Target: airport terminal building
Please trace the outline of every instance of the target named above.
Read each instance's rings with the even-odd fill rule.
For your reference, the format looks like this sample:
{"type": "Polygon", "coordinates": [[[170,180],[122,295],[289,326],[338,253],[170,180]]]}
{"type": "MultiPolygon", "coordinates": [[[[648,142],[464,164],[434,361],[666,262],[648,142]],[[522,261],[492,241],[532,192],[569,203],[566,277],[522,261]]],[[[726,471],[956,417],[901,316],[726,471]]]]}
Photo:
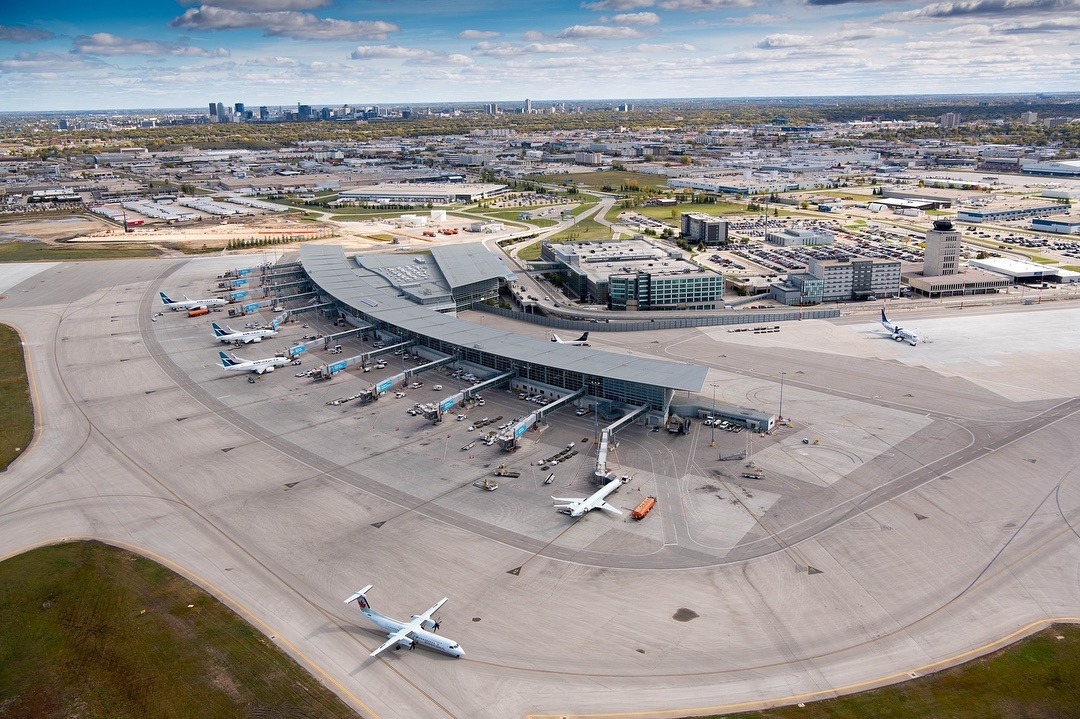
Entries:
{"type": "Polygon", "coordinates": [[[516,372],[516,383],[548,388],[554,392],[567,393],[586,388],[592,404],[611,402],[647,408],[645,420],[654,425],[666,421],[674,392],[699,392],[704,384],[707,368],[694,365],[611,353],[588,348],[559,344],[457,319],[453,314],[483,300],[497,288],[500,280],[512,275],[501,261],[478,244],[438,247],[429,255],[401,254],[346,257],[340,245],[303,245],[299,261],[300,269],[336,315],[343,315],[354,326],[371,325],[373,331],[414,343],[421,352],[433,359],[450,356],[489,374],[516,372]]]}

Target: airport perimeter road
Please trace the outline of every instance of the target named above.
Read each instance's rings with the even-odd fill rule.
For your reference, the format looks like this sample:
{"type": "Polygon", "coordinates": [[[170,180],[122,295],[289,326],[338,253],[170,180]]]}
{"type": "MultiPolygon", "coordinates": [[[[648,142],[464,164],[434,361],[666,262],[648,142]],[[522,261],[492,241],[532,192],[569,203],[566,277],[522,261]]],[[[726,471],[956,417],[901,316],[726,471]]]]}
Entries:
{"type": "MultiPolygon", "coordinates": [[[[1001,327],[971,323],[951,344],[942,328],[927,353],[889,358],[897,345],[862,342],[855,327],[807,322],[764,340],[705,330],[640,336],[600,334],[595,347],[706,364],[724,402],[771,408],[779,370],[786,372],[784,407],[798,428],[755,440],[754,457],[773,471],[764,480],[743,480],[715,455],[744,443],[746,434],[717,436],[717,448],[700,424],[682,438],[633,428],[620,432],[617,459],[636,479],[613,497],[620,508],[634,505],[637,491],[659,495],[658,508],[640,524],[594,512],[576,523],[554,512],[533,461],[589,434],[593,423],[564,411],[511,459],[524,474],[489,493],[472,487],[503,458],[494,447],[463,452],[467,423],[425,424],[405,415],[406,400],[327,407],[326,402],[365,385],[370,375],[349,374],[320,385],[293,377],[286,367],[253,383],[215,367],[217,349],[204,320],[175,313],[154,319],[159,289],[201,297],[237,258],[58,264],[0,270],[0,321],[15,325],[24,335],[39,426],[35,442],[0,479],[0,557],[69,538],[98,538],[143,552],[197,581],[238,610],[367,717],[494,719],[527,716],[685,716],[818,698],[898,680],[968,658],[1053,619],[1080,617],[1080,471],[1074,442],[1080,430],[1076,382],[1063,372],[1053,384],[1042,377],[1062,359],[1035,343],[1021,363],[991,353],[1003,344],[1001,327]],[[402,619],[447,596],[440,632],[460,642],[467,655],[460,661],[422,650],[366,657],[384,638],[341,600],[369,582],[375,608],[402,619]]],[[[591,461],[585,452],[557,473],[557,494],[579,495],[591,461]]],[[[264,357],[310,330],[287,324],[278,339],[238,350],[247,359],[264,357]]],[[[511,418],[526,403],[492,390],[485,411],[511,418]]]]}

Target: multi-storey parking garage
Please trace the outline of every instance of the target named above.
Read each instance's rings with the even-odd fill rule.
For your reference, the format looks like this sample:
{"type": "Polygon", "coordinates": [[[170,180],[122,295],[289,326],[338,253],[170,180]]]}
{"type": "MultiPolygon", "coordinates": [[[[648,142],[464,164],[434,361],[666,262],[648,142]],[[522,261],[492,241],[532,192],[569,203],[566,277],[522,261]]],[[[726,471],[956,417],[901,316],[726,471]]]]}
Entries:
{"type": "MultiPolygon", "coordinates": [[[[653,424],[665,422],[674,391],[701,391],[707,370],[701,366],[649,359],[538,340],[460,320],[409,299],[396,280],[389,279],[383,262],[377,270],[364,267],[361,260],[349,260],[340,246],[308,245],[301,249],[300,266],[319,292],[355,325],[366,325],[411,341],[424,348],[497,373],[516,372],[519,382],[536,383],[572,393],[584,387],[591,398],[647,407],[646,419],[653,424]]],[[[447,281],[451,296],[457,297],[463,287],[474,297],[477,287],[487,282],[495,283],[507,271],[497,262],[486,267],[473,254],[469,272],[444,247],[440,255],[431,257],[447,281]]]]}

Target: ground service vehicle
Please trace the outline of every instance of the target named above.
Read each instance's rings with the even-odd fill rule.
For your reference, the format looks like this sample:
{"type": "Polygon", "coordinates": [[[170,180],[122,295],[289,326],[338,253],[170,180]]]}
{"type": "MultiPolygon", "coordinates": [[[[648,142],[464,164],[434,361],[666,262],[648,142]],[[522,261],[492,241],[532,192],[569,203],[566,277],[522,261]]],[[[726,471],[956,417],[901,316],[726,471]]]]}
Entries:
{"type": "Polygon", "coordinates": [[[643,499],[631,513],[631,517],[636,520],[640,520],[646,516],[656,504],[656,497],[648,496],[643,499]]]}

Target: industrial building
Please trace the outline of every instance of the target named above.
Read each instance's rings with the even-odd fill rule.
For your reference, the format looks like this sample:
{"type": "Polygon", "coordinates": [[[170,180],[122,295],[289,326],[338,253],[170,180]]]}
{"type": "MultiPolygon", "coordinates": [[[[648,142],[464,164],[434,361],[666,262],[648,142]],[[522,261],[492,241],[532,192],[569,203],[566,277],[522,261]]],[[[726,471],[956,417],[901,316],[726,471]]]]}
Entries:
{"type": "Polygon", "coordinates": [[[683,259],[681,251],[644,240],[626,240],[617,242],[541,243],[541,260],[564,276],[564,289],[589,303],[606,304],[611,310],[702,310],[717,309],[723,305],[724,275],[704,270],[683,259]]]}
{"type": "Polygon", "coordinates": [[[1070,210],[1070,205],[1054,203],[1045,205],[1021,206],[1014,206],[991,209],[985,208],[963,208],[958,210],[957,221],[976,224],[983,223],[993,223],[1014,220],[1020,220],[1059,214],[1067,214],[1070,210]]]}
{"type": "Polygon", "coordinates": [[[1080,283],[1080,272],[1073,271],[1058,267],[1053,267],[1025,261],[1002,257],[994,257],[982,259],[974,259],[969,262],[970,266],[989,271],[1009,278],[1015,283],[1036,284],[1046,282],[1050,282],[1066,284],[1080,283]]]}
{"type": "Polygon", "coordinates": [[[680,238],[694,244],[703,244],[707,246],[723,246],[728,244],[728,224],[725,220],[701,213],[681,213],[681,229],[680,238]]]}
{"type": "Polygon", "coordinates": [[[411,183],[407,184],[383,184],[357,188],[340,192],[339,199],[376,204],[425,205],[430,204],[437,205],[459,203],[471,203],[503,194],[507,189],[505,185],[488,183],[478,184],[452,183],[411,183]]]}
{"type": "Polygon", "coordinates": [[[798,273],[790,275],[781,282],[774,283],[769,287],[769,298],[786,305],[793,306],[800,306],[818,304],[822,302],[824,287],[824,281],[808,273],[798,273]]]}
{"type": "MultiPolygon", "coordinates": [[[[399,290],[409,282],[400,278],[390,282],[388,266],[363,256],[349,260],[340,245],[306,245],[301,248],[299,266],[291,271],[302,273],[330,306],[330,314],[344,316],[353,326],[370,326],[378,335],[415,343],[414,349],[428,358],[456,357],[458,362],[488,373],[515,373],[514,382],[542,388],[551,393],[586,391],[590,404],[617,403],[646,408],[645,420],[653,425],[665,422],[674,392],[700,392],[706,377],[706,368],[690,364],[643,358],[548,342],[465,321],[436,310],[436,304],[420,304],[399,290]]],[[[471,287],[498,282],[506,274],[501,262],[483,262],[474,270],[469,267],[479,259],[475,249],[458,255],[459,247],[445,247],[440,255],[432,254],[429,281],[436,269],[446,280],[457,307],[467,306],[471,287]]],[[[279,273],[290,272],[288,265],[274,269],[279,273]]],[[[422,288],[413,295],[424,297],[422,288]]]]}
{"type": "Polygon", "coordinates": [[[1031,226],[1033,230],[1063,234],[1080,234],[1080,220],[1072,218],[1066,219],[1033,218],[1031,222],[1031,226]]]}
{"type": "Polygon", "coordinates": [[[889,297],[897,295],[900,291],[901,263],[897,260],[841,256],[834,259],[821,259],[811,258],[808,263],[807,274],[821,281],[821,302],[867,299],[871,297],[889,297]]]}

